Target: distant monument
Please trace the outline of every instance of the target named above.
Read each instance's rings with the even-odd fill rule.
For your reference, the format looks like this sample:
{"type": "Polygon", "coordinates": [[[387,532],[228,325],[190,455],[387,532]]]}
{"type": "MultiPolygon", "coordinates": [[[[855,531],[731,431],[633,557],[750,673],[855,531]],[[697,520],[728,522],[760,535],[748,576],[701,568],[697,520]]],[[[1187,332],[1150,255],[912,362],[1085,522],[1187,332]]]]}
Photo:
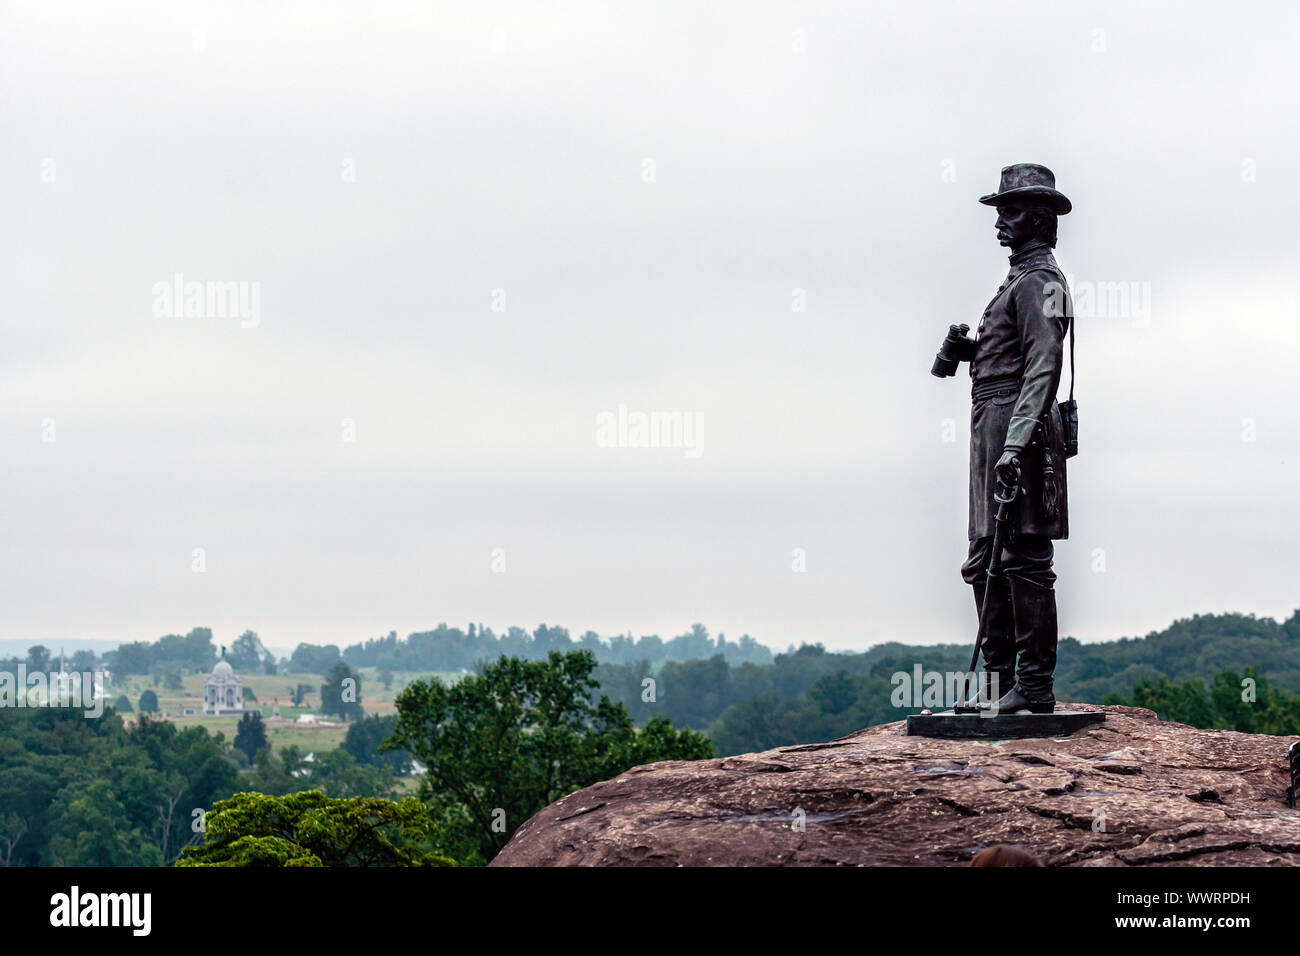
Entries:
{"type": "Polygon", "coordinates": [[[212,716],[240,715],[244,713],[242,680],[225,659],[225,650],[224,645],[221,649],[221,658],[204,682],[204,697],[203,714],[212,716]]]}

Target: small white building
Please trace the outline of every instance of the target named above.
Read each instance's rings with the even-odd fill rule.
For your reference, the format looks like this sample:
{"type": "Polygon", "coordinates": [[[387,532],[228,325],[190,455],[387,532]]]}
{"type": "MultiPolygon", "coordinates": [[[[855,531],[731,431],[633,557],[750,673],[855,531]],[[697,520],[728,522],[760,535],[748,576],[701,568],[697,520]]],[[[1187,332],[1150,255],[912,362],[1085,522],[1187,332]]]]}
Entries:
{"type": "Polygon", "coordinates": [[[244,714],[242,679],[234,671],[223,655],[214,668],[210,676],[205,679],[203,711],[204,715],[240,715],[244,714]]]}

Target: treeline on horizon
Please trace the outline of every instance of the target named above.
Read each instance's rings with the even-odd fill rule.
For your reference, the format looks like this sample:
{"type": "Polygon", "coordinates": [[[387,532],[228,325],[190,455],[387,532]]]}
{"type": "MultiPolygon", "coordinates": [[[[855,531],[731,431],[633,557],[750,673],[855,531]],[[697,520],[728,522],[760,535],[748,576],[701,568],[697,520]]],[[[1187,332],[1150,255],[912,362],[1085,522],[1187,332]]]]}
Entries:
{"type": "MultiPolygon", "coordinates": [[[[574,641],[567,628],[539,625],[532,633],[514,626],[498,636],[491,628],[470,624],[466,630],[441,623],[436,629],[399,639],[396,632],[346,647],[300,643],[290,657],[275,660],[256,633],[248,629],[228,645],[227,660],[238,673],[287,671],[327,675],[340,660],[352,668],[373,667],[382,672],[465,672],[503,656],[535,661],[546,659],[551,651],[590,650],[601,663],[688,661],[721,655],[728,663],[768,664],[774,659],[773,651],[746,634],[734,642],[721,633],[712,638],[703,624],[694,624],[690,631],[665,641],[657,635],[601,637],[590,630],[574,641]]],[[[101,656],[81,649],[64,660],[67,671],[86,672],[105,664],[118,676],[157,674],[178,676],[181,668],[194,672],[210,671],[219,657],[212,629],[197,626],[184,635],[168,634],[153,642],[127,642],[101,656]]],[[[36,644],[25,658],[0,659],[0,665],[13,670],[23,662],[29,671],[58,669],[60,661],[54,650],[36,644]]]]}
{"type": "MultiPolygon", "coordinates": [[[[705,730],[721,756],[837,737],[920,710],[920,705],[899,709],[892,698],[899,674],[910,676],[916,671],[960,672],[969,664],[971,646],[951,644],[921,647],[889,642],[860,653],[833,653],[813,644],[775,657],[771,666],[733,665],[719,658],[652,665],[645,661],[629,665],[602,664],[596,673],[603,689],[638,721],[664,715],[675,725],[705,730]],[[654,679],[653,700],[647,700],[646,677],[654,679]]],[[[1300,694],[1300,613],[1299,609],[1284,622],[1242,614],[1198,615],[1141,638],[1086,644],[1070,637],[1060,640],[1055,690],[1058,701],[1094,703],[1134,703],[1131,692],[1166,705],[1160,716],[1180,721],[1189,715],[1202,727],[1220,726],[1197,701],[1205,696],[1204,685],[1228,675],[1252,675],[1283,696],[1300,694]],[[1188,682],[1203,682],[1186,690],[1173,689],[1188,682]]],[[[1300,719],[1268,725],[1287,728],[1253,732],[1300,733],[1300,719]]]]}
{"type": "MultiPolygon", "coordinates": [[[[503,636],[471,624],[467,630],[445,626],[401,640],[394,634],[345,648],[302,644],[283,665],[299,672],[326,674],[339,665],[411,672],[470,672],[502,657],[541,661],[552,651],[590,650],[599,664],[595,676],[612,700],[625,706],[637,725],[662,716],[675,727],[706,731],[721,756],[835,737],[916,711],[921,705],[900,710],[893,698],[898,674],[912,675],[915,668],[946,673],[964,670],[971,651],[967,644],[918,646],[889,642],[859,653],[828,651],[820,645],[807,645],[777,655],[747,636],[736,642],[711,637],[698,623],[691,631],[665,642],[656,637],[601,639],[590,631],[575,642],[564,628],[541,625],[531,634],[513,627],[503,636]]],[[[1059,701],[1102,703],[1146,685],[1148,700],[1163,692],[1164,716],[1209,727],[1199,705],[1174,706],[1175,695],[1166,688],[1190,681],[1213,682],[1221,673],[1260,675],[1278,694],[1300,694],[1300,612],[1283,621],[1243,614],[1195,615],[1144,637],[1086,644],[1070,637],[1060,640],[1056,689],[1059,701]]],[[[197,628],[184,638],[171,635],[153,645],[133,645],[130,652],[138,667],[170,669],[180,658],[205,669],[216,659],[209,629],[197,628]]],[[[244,632],[231,659],[253,669],[264,652],[254,633],[244,632]]]]}
{"type": "MultiPolygon", "coordinates": [[[[354,668],[370,666],[382,671],[469,671],[501,656],[540,661],[551,651],[590,650],[599,663],[596,676],[611,699],[624,705],[639,724],[657,716],[667,717],[675,727],[706,730],[721,754],[732,754],[837,736],[865,726],[898,719],[901,713],[891,699],[897,673],[964,671],[972,651],[968,643],[920,646],[891,642],[860,652],[832,652],[815,643],[776,654],[746,635],[737,642],[711,638],[703,624],[666,642],[656,637],[602,639],[591,631],[575,642],[564,628],[541,625],[531,633],[515,627],[502,636],[471,624],[466,631],[447,625],[400,640],[395,633],[344,649],[301,644],[288,664],[295,670],[324,674],[341,659],[354,668]]],[[[1238,613],[1195,615],[1142,637],[1090,644],[1066,637],[1059,643],[1056,691],[1059,700],[1099,703],[1114,694],[1126,694],[1138,685],[1213,680],[1223,672],[1242,673],[1252,668],[1280,692],[1300,694],[1300,608],[1284,621],[1238,613]]]]}
{"type": "MultiPolygon", "coordinates": [[[[971,644],[913,645],[890,641],[859,652],[825,650],[824,645],[807,643],[778,654],[748,635],[731,642],[722,633],[713,639],[704,625],[696,623],[689,632],[665,641],[656,636],[602,638],[591,630],[575,641],[566,628],[540,625],[531,633],[516,626],[499,636],[489,628],[470,625],[467,630],[440,624],[436,629],[399,638],[395,632],[339,650],[337,646],[300,644],[288,662],[291,669],[325,674],[340,658],[350,666],[396,671],[470,671],[501,656],[543,661],[551,651],[590,650],[609,675],[620,664],[647,676],[646,668],[681,675],[681,668],[669,668],[668,664],[707,664],[716,671],[718,657],[735,673],[809,655],[826,658],[825,669],[864,674],[885,665],[910,671],[914,664],[942,661],[962,670],[969,661],[971,644]]],[[[1299,608],[1285,621],[1239,613],[1195,615],[1143,636],[1087,644],[1066,636],[1058,644],[1057,689],[1074,700],[1100,700],[1106,693],[1135,686],[1140,681],[1211,679],[1222,670],[1256,666],[1280,689],[1300,694],[1300,612],[1299,608]]],[[[800,684],[773,677],[773,689],[780,690],[800,684]]],[[[806,661],[786,664],[796,672],[809,671],[806,661]]],[[[752,681],[743,675],[735,680],[743,691],[752,681]]]]}
{"type": "MultiPolygon", "coordinates": [[[[702,624],[666,642],[657,636],[602,638],[590,631],[575,641],[566,628],[540,625],[531,633],[513,626],[503,635],[472,624],[465,630],[443,624],[400,640],[395,633],[349,646],[299,644],[291,657],[278,660],[279,669],[326,675],[339,663],[396,672],[468,672],[502,656],[543,661],[551,651],[590,650],[600,665],[601,678],[638,719],[668,713],[676,724],[700,727],[719,719],[727,708],[757,696],[774,695],[782,701],[808,693],[820,678],[842,671],[851,678],[887,678],[920,664],[924,669],[961,670],[969,661],[969,644],[917,646],[891,642],[860,652],[833,652],[816,643],[776,654],[746,634],[734,642],[720,634],[714,639],[702,624]],[[648,676],[656,681],[655,701],[642,700],[648,676]]],[[[1085,644],[1071,637],[1060,640],[1056,686],[1058,699],[1096,703],[1110,693],[1125,692],[1142,682],[1211,680],[1222,671],[1255,667],[1279,690],[1300,694],[1300,608],[1284,621],[1238,613],[1195,615],[1143,637],[1085,644]]],[[[186,635],[166,635],[154,643],[132,642],[104,655],[103,661],[119,675],[175,672],[179,668],[209,671],[218,658],[211,629],[197,626],[186,635]]],[[[227,656],[236,671],[269,670],[274,662],[254,632],[246,631],[232,642],[227,656]]],[[[0,666],[26,663],[29,671],[58,666],[52,651],[38,645],[23,659],[0,660],[0,666]]],[[[100,663],[92,651],[79,651],[67,659],[68,670],[91,670],[100,663]]]]}
{"type": "MultiPolygon", "coordinates": [[[[551,651],[590,650],[600,663],[620,664],[647,661],[655,663],[704,659],[719,655],[729,663],[767,664],[773,660],[773,651],[746,634],[737,641],[729,641],[723,633],[713,639],[703,624],[695,623],[690,631],[665,641],[657,635],[603,637],[590,630],[574,641],[567,628],[539,625],[531,634],[523,628],[510,627],[505,634],[497,635],[488,627],[470,624],[466,631],[442,623],[433,631],[414,633],[401,641],[396,633],[350,646],[341,652],[342,659],[352,667],[370,667],[393,671],[450,671],[471,670],[480,662],[506,656],[527,660],[545,660],[551,651]]],[[[308,645],[300,645],[294,654],[315,661],[308,645]]]]}

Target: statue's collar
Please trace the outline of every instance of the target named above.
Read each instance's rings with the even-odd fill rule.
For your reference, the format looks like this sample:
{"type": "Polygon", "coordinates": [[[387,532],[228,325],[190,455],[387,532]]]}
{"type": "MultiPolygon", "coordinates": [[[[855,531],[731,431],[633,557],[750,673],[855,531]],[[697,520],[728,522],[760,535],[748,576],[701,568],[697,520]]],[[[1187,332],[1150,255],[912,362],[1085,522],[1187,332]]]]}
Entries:
{"type": "Polygon", "coordinates": [[[1046,241],[1039,239],[1032,241],[1020,250],[1009,257],[1010,267],[1015,268],[1028,262],[1032,259],[1041,258],[1045,256],[1051,257],[1051,248],[1046,241]]]}

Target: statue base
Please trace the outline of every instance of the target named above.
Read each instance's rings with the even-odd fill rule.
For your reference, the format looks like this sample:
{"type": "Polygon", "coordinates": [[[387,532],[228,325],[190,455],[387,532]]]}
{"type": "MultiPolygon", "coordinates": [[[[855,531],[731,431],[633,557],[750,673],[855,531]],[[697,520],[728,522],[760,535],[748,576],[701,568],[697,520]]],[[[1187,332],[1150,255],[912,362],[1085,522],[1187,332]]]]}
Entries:
{"type": "Polygon", "coordinates": [[[1086,727],[1104,723],[1106,713],[1099,711],[1067,711],[1040,714],[1024,713],[989,715],[985,712],[977,713],[957,713],[950,711],[933,714],[907,716],[906,735],[953,739],[969,739],[974,738],[995,739],[1057,737],[1067,736],[1086,727]]]}

